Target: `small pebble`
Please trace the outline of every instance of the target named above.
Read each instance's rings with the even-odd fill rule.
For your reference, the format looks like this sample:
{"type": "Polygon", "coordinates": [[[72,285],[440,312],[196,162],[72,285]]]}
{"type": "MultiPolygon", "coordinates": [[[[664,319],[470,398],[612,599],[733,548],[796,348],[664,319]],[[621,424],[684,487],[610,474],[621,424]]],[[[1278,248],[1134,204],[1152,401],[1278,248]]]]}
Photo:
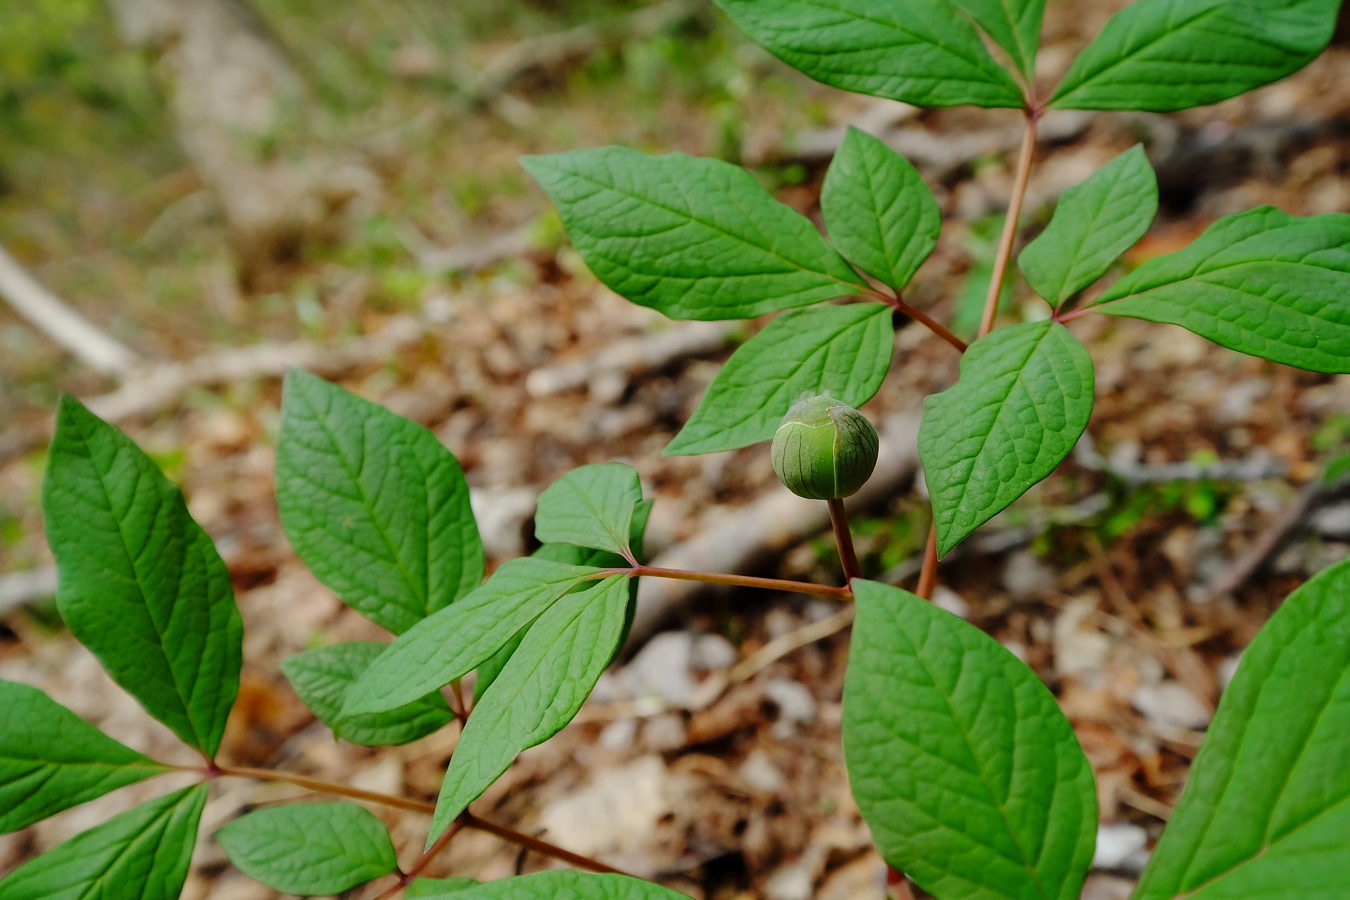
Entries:
{"type": "Polygon", "coordinates": [[[1147,847],[1148,839],[1147,832],[1140,826],[1130,823],[1119,823],[1115,824],[1100,824],[1098,828],[1096,848],[1092,864],[1095,868],[1107,870],[1119,870],[1133,856],[1147,847]]]}
{"type": "Polygon", "coordinates": [[[1177,681],[1164,681],[1159,683],[1140,685],[1131,696],[1131,704],[1143,715],[1154,722],[1175,727],[1198,730],[1207,726],[1212,716],[1212,711],[1198,698],[1177,681]]]}

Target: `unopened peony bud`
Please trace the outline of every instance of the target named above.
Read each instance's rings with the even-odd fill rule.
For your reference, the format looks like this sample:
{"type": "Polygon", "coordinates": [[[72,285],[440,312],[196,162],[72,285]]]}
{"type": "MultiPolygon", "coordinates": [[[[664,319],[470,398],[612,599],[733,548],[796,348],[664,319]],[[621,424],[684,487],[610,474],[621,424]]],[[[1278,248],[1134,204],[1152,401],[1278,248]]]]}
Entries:
{"type": "Polygon", "coordinates": [[[791,408],[775,434],[772,447],[773,466],[780,480],[794,493],[805,498],[827,500],[844,498],[857,492],[872,474],[878,458],[879,442],[876,430],[860,412],[825,394],[800,401],[791,408]]]}

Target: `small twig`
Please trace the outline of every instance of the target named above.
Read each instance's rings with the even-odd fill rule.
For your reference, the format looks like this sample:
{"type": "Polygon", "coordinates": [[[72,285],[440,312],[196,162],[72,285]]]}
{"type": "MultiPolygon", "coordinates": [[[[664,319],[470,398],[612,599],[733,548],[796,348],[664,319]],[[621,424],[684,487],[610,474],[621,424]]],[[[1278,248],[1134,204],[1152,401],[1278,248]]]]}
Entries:
{"type": "Polygon", "coordinates": [[[434,814],[435,804],[373,792],[292,773],[248,767],[234,767],[218,766],[213,770],[208,770],[207,774],[212,777],[237,777],[263,781],[282,782],[315,792],[347,797],[371,803],[418,813],[434,814]]]}
{"type": "Polygon", "coordinates": [[[846,582],[850,582],[854,579],[863,577],[850,529],[847,515],[842,499],[832,499],[827,501],[832,525],[846,582]]]}
{"type": "Polygon", "coordinates": [[[728,675],[728,685],[744,681],[796,650],[835,634],[852,624],[856,616],[856,605],[849,605],[830,616],[790,632],[771,641],[733,667],[728,675]]]}
{"type": "Polygon", "coordinates": [[[479,818],[466,811],[461,815],[466,827],[485,832],[526,849],[589,871],[605,874],[627,874],[627,873],[596,860],[577,854],[533,837],[479,818]]]}
{"type": "Polygon", "coordinates": [[[998,250],[978,336],[983,337],[992,331],[1007,270],[1010,264],[1022,208],[1028,186],[1035,150],[1038,113],[1029,112],[1026,123],[1013,191],[998,250]]]}
{"type": "Polygon", "coordinates": [[[1205,587],[1205,600],[1212,600],[1231,595],[1251,579],[1265,563],[1299,528],[1311,513],[1329,493],[1329,487],[1319,478],[1306,485],[1299,494],[1297,500],[1248,547],[1205,587]]]}
{"type": "Polygon", "coordinates": [[[638,577],[646,576],[719,585],[745,587],[805,594],[840,600],[851,600],[853,595],[849,586],[835,587],[770,578],[690,571],[639,565],[628,569],[604,569],[590,576],[595,580],[622,574],[638,577]]]}

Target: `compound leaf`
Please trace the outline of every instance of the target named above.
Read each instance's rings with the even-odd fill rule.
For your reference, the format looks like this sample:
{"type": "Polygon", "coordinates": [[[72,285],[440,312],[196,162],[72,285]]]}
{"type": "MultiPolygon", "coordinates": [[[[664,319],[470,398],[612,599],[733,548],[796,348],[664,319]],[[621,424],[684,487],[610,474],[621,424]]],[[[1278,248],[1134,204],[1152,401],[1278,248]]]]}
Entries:
{"type": "Polygon", "coordinates": [[[340,729],[347,718],[385,712],[405,706],[463,676],[485,662],[566,593],[599,570],[591,567],[570,566],[535,558],[509,560],[496,570],[486,583],[456,603],[424,619],[390,645],[359,677],[348,693],[339,722],[340,729]]]}
{"type": "Polygon", "coordinates": [[[1173,111],[1222,101],[1289,75],[1306,65],[1326,47],[1334,31],[1340,0],[1137,0],[1111,18],[1095,40],[1076,59],[1052,98],[1053,107],[1082,109],[1173,111]]]}
{"type": "Polygon", "coordinates": [[[608,551],[623,556],[630,554],[629,543],[634,510],[643,497],[636,469],[620,463],[580,466],[556,481],[540,495],[535,520],[535,536],[544,543],[558,542],[608,551]]]}
{"type": "Polygon", "coordinates": [[[685,895],[651,882],[627,876],[582,873],[573,871],[561,870],[499,880],[471,888],[452,895],[463,900],[688,900],[685,895]]]}
{"type": "Polygon", "coordinates": [[[1056,700],[1034,673],[986,633],[908,592],[868,581],[853,581],[857,610],[843,696],[843,744],[852,790],[884,858],[942,900],[1067,900],[1078,897],[1093,855],[1097,824],[1096,794],[1091,768],[1056,700]]]}
{"type": "Polygon", "coordinates": [[[1020,73],[1030,82],[1035,78],[1035,61],[1039,47],[1045,0],[954,0],[955,5],[972,17],[1010,57],[1020,73]]]}
{"type": "Polygon", "coordinates": [[[1307,900],[1345,900],[1350,894],[1346,873],[1350,863],[1350,768],[1346,763],[1346,735],[1350,733],[1350,563],[1342,562],[1312,579],[1288,597],[1244,653],[1234,679],[1224,693],[1175,814],[1163,834],[1134,896],[1139,900],[1167,900],[1183,896],[1198,900],[1297,897],[1307,900]]]}
{"type": "Polygon", "coordinates": [[[399,870],[394,848],[385,826],[368,810],[347,802],[294,803],[255,811],[238,818],[214,834],[232,863],[250,877],[278,891],[309,896],[337,894],[399,870]]]}
{"type": "Polygon", "coordinates": [[[0,900],[178,900],[188,873],[201,813],[207,798],[207,786],[198,785],[146,802],[64,842],[48,852],[31,860],[0,881],[0,900]]]}
{"type": "Polygon", "coordinates": [[[455,750],[441,790],[428,841],[429,846],[451,822],[508,768],[519,753],[548,739],[573,719],[616,651],[625,628],[629,591],[625,574],[606,578],[597,588],[568,594],[539,617],[469,718],[455,750]]]}
{"type": "Polygon", "coordinates": [[[126,785],[169,771],[170,769],[122,745],[31,686],[0,679],[0,834],[16,831],[45,818],[126,785]]]}
{"type": "Polygon", "coordinates": [[[421,738],[448,724],[454,718],[443,696],[435,690],[409,704],[390,711],[340,720],[344,702],[351,687],[365,670],[387,649],[388,645],[374,642],[352,642],[334,644],[305,651],[281,662],[281,668],[306,706],[334,731],[335,736],[366,746],[387,746],[404,744],[421,738]]]}
{"type": "Polygon", "coordinates": [[[1350,373],[1350,214],[1331,214],[1303,218],[1291,216],[1273,207],[1263,207],[1219,220],[1186,249],[1149,261],[1103,294],[1095,308],[1105,313],[1179,325],[1220,345],[1261,358],[1319,372],[1350,373]]]}
{"type": "Polygon", "coordinates": [[[1022,251],[1018,263],[1029,284],[1042,297],[1056,307],[1100,278],[1118,257],[1135,244],[1148,230],[1158,210],[1157,179],[1141,144],[1115,158],[1082,183],[1065,192],[1048,227],[1022,251]]]}
{"type": "Polygon", "coordinates": [[[936,246],[941,224],[941,211],[929,188],[911,164],[882,141],[850,126],[844,141],[831,164],[824,183],[821,200],[823,217],[832,241],[844,255],[869,274],[898,291],[903,289],[936,246]]]}
{"type": "Polygon", "coordinates": [[[827,85],[927,107],[973,106],[1018,108],[1025,102],[1020,88],[1008,73],[992,59],[973,26],[949,0],[717,0],[739,29],[785,62],[827,85]]]}
{"type": "Polygon", "coordinates": [[[1061,324],[1048,321],[1003,327],[973,344],[961,361],[959,382],[949,390],[926,398],[919,437],[919,449],[933,507],[941,554],[945,554],[974,530],[1052,472],[1074,446],[1087,424],[1093,406],[1094,376],[1088,351],[1061,324]]]}
{"type": "Polygon", "coordinates": [[[62,400],[43,489],[45,528],[60,573],[57,602],[62,619],[77,638],[96,655],[113,679],[183,740],[210,758],[217,750],[238,689],[242,655],[242,627],[227,569],[204,531],[191,519],[180,492],[130,439],[69,396],[62,400]]]}
{"type": "Polygon", "coordinates": [[[888,371],[895,348],[890,308],[876,302],[839,306],[825,306],[783,314],[738,348],[710,385],[694,414],[665,451],[665,455],[691,455],[739,448],[770,439],[793,403],[806,393],[826,393],[855,408],[874,397],[888,371]]]}
{"type": "Polygon", "coordinates": [[[276,496],[285,535],[308,568],[342,600],[378,624],[398,634],[477,587],[484,571],[483,552],[462,471],[452,454],[425,428],[305,371],[293,371],[286,377],[276,455],[276,496]]]}
{"type": "Polygon", "coordinates": [[[576,250],[597,278],[630,301],[659,310],[670,318],[707,320],[748,318],[862,292],[867,286],[840,255],[830,247],[808,219],[772,198],[745,169],[721,161],[678,154],[650,156],[622,147],[601,147],[545,156],[524,156],[520,162],[552,198],[576,250]]]}

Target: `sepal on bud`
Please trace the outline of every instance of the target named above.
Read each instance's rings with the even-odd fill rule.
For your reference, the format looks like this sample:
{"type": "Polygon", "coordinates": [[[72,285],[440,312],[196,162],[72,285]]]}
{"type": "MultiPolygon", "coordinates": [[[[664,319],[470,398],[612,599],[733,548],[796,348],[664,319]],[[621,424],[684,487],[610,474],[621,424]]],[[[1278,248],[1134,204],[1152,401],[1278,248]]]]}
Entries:
{"type": "Polygon", "coordinates": [[[772,447],[773,466],[780,480],[794,493],[805,498],[822,500],[841,499],[857,492],[872,474],[878,458],[879,440],[875,427],[860,412],[825,394],[801,400],[791,408],[776,432],[772,447]]]}

